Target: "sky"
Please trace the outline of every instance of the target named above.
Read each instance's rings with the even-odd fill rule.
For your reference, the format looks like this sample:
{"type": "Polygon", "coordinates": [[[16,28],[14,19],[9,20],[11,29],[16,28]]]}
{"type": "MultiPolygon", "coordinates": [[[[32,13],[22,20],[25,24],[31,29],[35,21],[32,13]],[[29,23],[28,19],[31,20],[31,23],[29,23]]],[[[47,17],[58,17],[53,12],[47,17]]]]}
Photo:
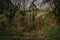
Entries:
{"type": "MultiPolygon", "coordinates": [[[[44,0],[35,0],[37,1],[31,0],[24,0],[26,1],[20,0],[11,0],[11,3],[14,5],[18,6],[18,5],[26,7],[24,8],[29,8],[33,1],[34,1],[34,3],[36,6],[36,8],[42,8],[43,9],[48,8],[52,5],[49,4],[49,1],[45,3],[44,4],[44,0]]],[[[52,2],[54,1],[50,0],[52,4],[52,2]]]]}

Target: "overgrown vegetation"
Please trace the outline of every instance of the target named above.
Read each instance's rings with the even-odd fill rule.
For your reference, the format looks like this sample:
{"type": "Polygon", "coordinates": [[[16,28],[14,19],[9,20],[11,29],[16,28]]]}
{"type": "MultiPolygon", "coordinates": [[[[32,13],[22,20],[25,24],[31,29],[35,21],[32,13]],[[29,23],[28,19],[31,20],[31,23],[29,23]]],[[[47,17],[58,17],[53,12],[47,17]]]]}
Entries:
{"type": "MultiPolygon", "coordinates": [[[[31,8],[27,10],[22,10],[19,7],[15,6],[10,2],[10,0],[0,0],[0,36],[1,34],[5,34],[6,35],[7,34],[11,35],[12,34],[14,35],[16,34],[16,35],[19,35],[19,36],[21,38],[21,37],[33,37],[34,39],[36,36],[37,38],[41,38],[45,40],[60,40],[60,32],[59,31],[60,31],[60,7],[59,6],[60,6],[60,0],[54,0],[54,8],[53,8],[53,11],[50,11],[48,13],[47,12],[44,12],[43,11],[41,12],[40,9],[35,9],[36,8],[34,4],[31,5],[31,8]],[[46,15],[45,13],[47,13],[46,15]],[[44,15],[43,14],[44,14],[44,15]]],[[[1,39],[1,40],[4,40],[4,39],[1,39]]],[[[12,38],[14,38],[13,36],[12,38]]],[[[15,38],[16,39],[16,37],[15,38]]],[[[18,37],[18,36],[17,37],[18,37]]],[[[1,38],[1,37],[0,37],[1,38]]],[[[6,39],[6,38],[5,39],[6,39]]],[[[7,40],[8,40],[8,39],[7,40]]],[[[17,39],[18,40],[18,39],[17,39]]],[[[40,40],[40,39],[39,40],[40,40]]]]}

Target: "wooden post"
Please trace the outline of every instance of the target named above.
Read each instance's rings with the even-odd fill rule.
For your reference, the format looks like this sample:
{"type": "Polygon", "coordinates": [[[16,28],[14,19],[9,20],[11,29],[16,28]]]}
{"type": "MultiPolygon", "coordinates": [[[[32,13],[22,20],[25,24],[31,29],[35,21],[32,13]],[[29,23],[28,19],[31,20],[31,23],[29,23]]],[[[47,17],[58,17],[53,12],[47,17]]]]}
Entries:
{"type": "Polygon", "coordinates": [[[17,22],[17,29],[20,34],[22,30],[21,28],[22,26],[21,20],[21,17],[18,17],[17,22]]]}

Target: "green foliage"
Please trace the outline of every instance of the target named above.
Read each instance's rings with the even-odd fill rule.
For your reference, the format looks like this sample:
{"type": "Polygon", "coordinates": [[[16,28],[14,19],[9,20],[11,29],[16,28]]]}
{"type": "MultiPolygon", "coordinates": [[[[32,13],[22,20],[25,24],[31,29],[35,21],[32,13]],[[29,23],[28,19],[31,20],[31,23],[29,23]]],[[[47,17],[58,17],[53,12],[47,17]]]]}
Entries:
{"type": "MultiPolygon", "coordinates": [[[[30,15],[30,16],[27,16],[26,13],[24,10],[22,11],[19,9],[19,7],[15,6],[12,5],[11,2],[9,2],[8,0],[0,0],[0,2],[2,2],[2,5],[4,5],[4,7],[2,6],[2,8],[0,8],[1,10],[3,7],[4,11],[1,11],[1,13],[0,13],[0,33],[4,33],[4,34],[6,33],[6,34],[9,34],[10,33],[10,34],[22,34],[20,35],[21,37],[25,36],[27,34],[27,35],[32,35],[32,36],[35,35],[35,36],[40,38],[40,36],[42,37],[43,36],[43,38],[48,40],[59,40],[60,39],[60,32],[59,31],[60,31],[60,25],[59,24],[60,24],[60,11],[59,11],[60,9],[59,9],[60,7],[58,6],[59,5],[58,3],[57,4],[55,4],[55,6],[56,8],[51,12],[42,16],[41,16],[42,13],[40,14],[40,12],[39,11],[36,12],[36,11],[34,12],[34,10],[32,11],[33,12],[35,13],[35,15],[30,15]],[[18,25],[22,32],[19,33],[18,31],[20,31],[20,30],[18,30],[18,25]],[[41,31],[40,30],[38,30],[40,27],[42,28],[43,32],[41,33],[41,31]],[[38,24],[40,24],[39,28],[38,28],[38,24]],[[21,26],[21,25],[23,25],[21,26]],[[25,33],[27,33],[25,34],[25,33]],[[32,33],[30,34],[30,33],[32,33]],[[19,20],[19,21],[18,21],[19,20]]],[[[34,4],[31,5],[31,8],[35,8],[35,5],[34,4]]],[[[4,40],[5,39],[5,36],[4,39],[1,39],[1,40],[4,40]]],[[[59,1],[59,0],[56,1],[59,1]]],[[[1,37],[0,37],[1,38],[1,37]]]]}

